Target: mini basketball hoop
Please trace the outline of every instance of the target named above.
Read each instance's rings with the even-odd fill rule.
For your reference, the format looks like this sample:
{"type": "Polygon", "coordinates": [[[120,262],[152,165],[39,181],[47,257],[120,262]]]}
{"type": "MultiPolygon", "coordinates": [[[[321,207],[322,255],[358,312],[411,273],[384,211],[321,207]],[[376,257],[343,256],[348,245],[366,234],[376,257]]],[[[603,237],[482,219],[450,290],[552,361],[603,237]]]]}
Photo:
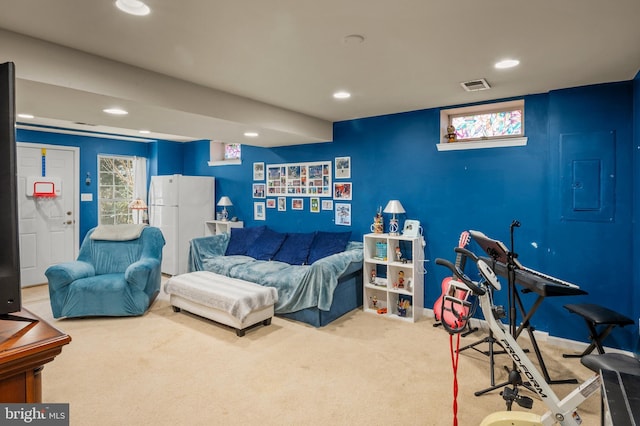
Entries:
{"type": "Polygon", "coordinates": [[[48,182],[36,181],[33,185],[33,197],[38,198],[55,198],[56,196],[55,190],[55,186],[54,182],[48,182]]]}

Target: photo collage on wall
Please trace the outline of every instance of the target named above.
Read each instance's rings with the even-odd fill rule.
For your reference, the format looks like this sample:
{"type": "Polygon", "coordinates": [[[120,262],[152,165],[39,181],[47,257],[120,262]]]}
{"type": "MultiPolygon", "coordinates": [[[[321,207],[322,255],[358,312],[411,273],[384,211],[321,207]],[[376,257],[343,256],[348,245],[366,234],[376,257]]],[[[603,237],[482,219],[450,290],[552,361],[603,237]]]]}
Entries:
{"type": "Polygon", "coordinates": [[[335,221],[336,225],[351,226],[351,205],[341,202],[346,200],[352,200],[352,187],[350,182],[342,182],[338,183],[332,181],[332,171],[336,179],[349,179],[351,175],[351,164],[350,157],[336,157],[335,162],[335,170],[332,170],[332,161],[326,161],[298,163],[275,164],[253,163],[253,181],[266,181],[262,183],[253,183],[253,199],[266,199],[266,201],[254,201],[254,220],[266,220],[266,209],[273,209],[278,211],[297,210],[307,210],[313,213],[317,213],[334,210],[334,200],[341,201],[335,204],[335,221]]]}
{"type": "Polygon", "coordinates": [[[331,196],[332,188],[331,162],[319,162],[315,163],[293,163],[267,166],[267,196],[307,197],[309,196],[326,197],[331,196]]]}

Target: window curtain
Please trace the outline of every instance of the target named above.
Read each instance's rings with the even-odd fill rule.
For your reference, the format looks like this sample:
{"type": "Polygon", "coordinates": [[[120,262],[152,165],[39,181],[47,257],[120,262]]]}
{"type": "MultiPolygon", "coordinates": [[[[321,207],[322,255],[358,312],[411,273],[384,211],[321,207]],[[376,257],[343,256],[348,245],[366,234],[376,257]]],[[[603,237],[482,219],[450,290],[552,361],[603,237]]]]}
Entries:
{"type": "MultiPolygon", "coordinates": [[[[133,198],[134,200],[139,199],[147,203],[147,162],[145,157],[134,157],[133,164],[134,179],[133,198]]],[[[146,210],[135,210],[133,213],[133,223],[143,223],[148,216],[146,210]]]]}

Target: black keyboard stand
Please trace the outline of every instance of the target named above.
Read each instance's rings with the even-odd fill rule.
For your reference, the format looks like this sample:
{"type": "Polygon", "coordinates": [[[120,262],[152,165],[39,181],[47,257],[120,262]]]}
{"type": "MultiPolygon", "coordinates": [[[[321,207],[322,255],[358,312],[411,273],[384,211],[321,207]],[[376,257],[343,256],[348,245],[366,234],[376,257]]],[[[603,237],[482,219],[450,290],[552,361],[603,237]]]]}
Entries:
{"type": "MultiPolygon", "coordinates": [[[[471,233],[471,235],[487,254],[491,257],[493,265],[492,268],[495,272],[495,262],[500,261],[507,265],[509,325],[510,334],[517,339],[516,312],[515,270],[517,266],[516,260],[517,254],[513,252],[513,229],[520,226],[519,222],[515,220],[510,225],[511,250],[507,250],[505,246],[501,242],[487,238],[478,237],[471,233]]],[[[494,358],[493,343],[498,343],[490,332],[488,339],[490,346],[489,353],[491,369],[491,386],[487,388],[473,393],[476,397],[494,390],[503,388],[509,385],[516,387],[522,386],[535,393],[535,391],[528,383],[522,381],[516,367],[515,362],[512,362],[511,369],[504,367],[509,373],[509,380],[495,385],[494,374],[494,358]]]]}
{"type": "MultiPolygon", "coordinates": [[[[517,339],[520,334],[525,330],[527,331],[541,370],[545,379],[548,384],[565,384],[569,383],[574,384],[578,383],[578,379],[570,379],[552,380],[549,375],[547,368],[536,340],[534,333],[535,329],[530,323],[530,320],[544,299],[544,297],[539,295],[527,313],[520,296],[516,291],[515,295],[515,299],[523,319],[521,325],[518,327],[514,336],[517,339]]],[[[522,291],[525,293],[528,291],[524,290],[522,291]]]]}

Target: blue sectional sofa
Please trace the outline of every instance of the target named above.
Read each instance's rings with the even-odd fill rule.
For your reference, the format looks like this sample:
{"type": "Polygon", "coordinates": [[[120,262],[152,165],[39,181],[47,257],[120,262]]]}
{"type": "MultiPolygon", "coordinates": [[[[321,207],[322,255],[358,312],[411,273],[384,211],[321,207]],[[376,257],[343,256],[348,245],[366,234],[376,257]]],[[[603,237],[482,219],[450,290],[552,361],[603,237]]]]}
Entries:
{"type": "Polygon", "coordinates": [[[276,287],[279,299],[275,306],[276,315],[300,321],[319,327],[326,325],[344,314],[362,305],[362,278],[363,242],[349,241],[350,232],[279,233],[264,226],[249,228],[232,228],[230,233],[192,239],[189,254],[190,271],[207,271],[267,286],[276,287]]]}

